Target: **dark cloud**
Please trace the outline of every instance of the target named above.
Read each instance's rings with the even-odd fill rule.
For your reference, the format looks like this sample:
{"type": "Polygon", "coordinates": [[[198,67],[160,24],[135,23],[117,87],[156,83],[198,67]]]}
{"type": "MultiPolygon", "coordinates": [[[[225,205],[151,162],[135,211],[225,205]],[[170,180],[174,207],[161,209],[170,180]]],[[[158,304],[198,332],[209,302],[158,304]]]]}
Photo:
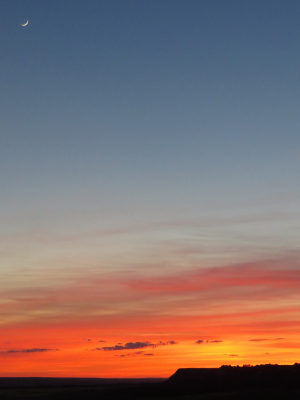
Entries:
{"type": "Polygon", "coordinates": [[[157,343],[152,343],[148,341],[144,341],[146,342],[129,342],[124,345],[120,344],[119,344],[112,346],[107,346],[100,348],[96,348],[95,350],[113,351],[126,350],[130,350],[148,348],[155,348],[158,346],[173,345],[179,343],[174,341],[170,341],[164,342],[160,341],[157,343]]]}
{"type": "Polygon", "coordinates": [[[144,356],[153,356],[153,354],[151,353],[145,353],[144,356]]]}
{"type": "Polygon", "coordinates": [[[233,357],[237,357],[239,356],[235,354],[231,354],[228,356],[233,357]]]}
{"type": "Polygon", "coordinates": [[[99,340],[98,342],[102,343],[106,342],[104,340],[99,340]]]}
{"type": "Polygon", "coordinates": [[[115,355],[115,357],[132,357],[140,355],[143,355],[144,353],[144,351],[139,351],[131,353],[130,353],[119,355],[115,355]]]}
{"type": "Polygon", "coordinates": [[[10,350],[6,352],[9,353],[33,353],[44,352],[55,351],[59,351],[59,349],[51,349],[37,348],[33,348],[31,349],[15,350],[10,350]]]}
{"type": "Polygon", "coordinates": [[[221,340],[198,340],[194,343],[198,344],[209,343],[220,343],[224,341],[221,340]]]}
{"type": "Polygon", "coordinates": [[[172,340],[170,341],[164,342],[160,341],[155,345],[157,346],[161,346],[170,345],[174,345],[180,343],[172,340]]]}
{"type": "Polygon", "coordinates": [[[88,342],[91,342],[91,339],[87,339],[88,342]]]}
{"type": "Polygon", "coordinates": [[[156,348],[156,344],[151,343],[148,341],[144,342],[129,342],[124,345],[119,345],[109,346],[95,349],[98,350],[110,351],[127,350],[140,349],[148,347],[156,348]]]}

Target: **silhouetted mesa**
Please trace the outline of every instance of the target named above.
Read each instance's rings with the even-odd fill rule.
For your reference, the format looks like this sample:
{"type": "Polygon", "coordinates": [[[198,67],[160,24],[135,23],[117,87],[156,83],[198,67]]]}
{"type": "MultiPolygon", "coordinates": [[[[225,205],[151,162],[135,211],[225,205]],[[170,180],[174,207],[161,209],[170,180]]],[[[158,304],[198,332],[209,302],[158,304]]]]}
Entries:
{"type": "Polygon", "coordinates": [[[87,399],[92,400],[134,400],[171,399],[172,397],[184,399],[191,395],[200,395],[203,400],[209,399],[238,400],[281,400],[300,399],[300,364],[288,365],[268,365],[235,367],[229,366],[223,366],[219,368],[203,368],[179,369],[168,379],[112,379],[90,378],[0,378],[0,398],[18,399],[35,399],[45,400],[49,399],[62,400],[70,399],[77,400],[87,399]]]}
{"type": "Polygon", "coordinates": [[[171,392],[182,393],[202,393],[217,392],[240,391],[258,389],[272,389],[276,388],[284,390],[300,388],[300,364],[297,363],[293,365],[272,365],[272,364],[252,366],[223,366],[219,368],[196,368],[178,369],[175,374],[162,384],[171,392]]]}

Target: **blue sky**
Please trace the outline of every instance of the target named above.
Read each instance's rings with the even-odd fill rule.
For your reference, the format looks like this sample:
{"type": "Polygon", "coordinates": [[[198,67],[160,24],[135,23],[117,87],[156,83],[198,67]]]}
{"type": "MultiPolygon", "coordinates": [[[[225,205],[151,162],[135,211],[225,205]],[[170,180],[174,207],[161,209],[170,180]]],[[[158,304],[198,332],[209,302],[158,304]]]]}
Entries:
{"type": "MultiPolygon", "coordinates": [[[[2,233],[39,231],[60,234],[88,233],[103,229],[137,228],[149,224],[174,225],[177,237],[185,224],[206,219],[225,221],[249,218],[259,219],[268,214],[274,216],[260,222],[263,239],[269,239],[271,219],[280,219],[278,230],[286,233],[283,227],[298,218],[298,173],[300,156],[299,137],[299,20],[300,4],[296,1],[100,1],[12,1],[1,4],[2,91],[1,102],[1,171],[2,233]],[[20,26],[29,19],[28,27],[20,26]]],[[[243,231],[251,228],[243,223],[243,231]]]]}
{"type": "Polygon", "coordinates": [[[24,263],[31,265],[36,254],[40,254],[38,265],[47,265],[58,249],[53,265],[63,265],[61,252],[68,254],[69,266],[78,255],[89,254],[89,261],[112,257],[109,268],[123,269],[141,263],[144,257],[171,265],[210,264],[208,257],[218,264],[259,256],[273,257],[274,253],[294,251],[298,248],[293,238],[299,233],[298,176],[300,159],[299,126],[299,22],[300,4],[296,1],[179,1],[175,0],[131,1],[47,1],[10,1],[1,4],[1,60],[0,72],[2,77],[0,166],[1,170],[1,233],[18,262],[14,264],[4,260],[3,269],[24,263]],[[173,248],[192,248],[193,261],[174,261],[173,248]],[[97,238],[107,234],[109,243],[99,250],[97,238]],[[31,243],[24,254],[19,252],[22,239],[31,243]],[[47,244],[45,251],[37,237],[44,237],[47,244]],[[76,241],[69,247],[64,245],[63,238],[76,241]],[[20,27],[28,20],[28,26],[20,27]]]}

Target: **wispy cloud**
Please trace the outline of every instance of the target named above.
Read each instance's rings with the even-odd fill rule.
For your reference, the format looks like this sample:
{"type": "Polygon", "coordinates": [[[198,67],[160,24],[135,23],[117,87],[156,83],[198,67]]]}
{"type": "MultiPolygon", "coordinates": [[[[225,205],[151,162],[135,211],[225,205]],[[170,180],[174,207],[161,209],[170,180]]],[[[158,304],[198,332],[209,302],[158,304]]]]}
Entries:
{"type": "Polygon", "coordinates": [[[100,348],[96,348],[95,350],[114,351],[125,350],[140,349],[148,347],[156,348],[156,344],[151,343],[148,341],[145,342],[129,342],[124,345],[120,345],[108,346],[100,348]]]}
{"type": "Polygon", "coordinates": [[[87,277],[85,273],[75,279],[63,281],[59,287],[27,288],[3,291],[0,293],[2,320],[2,324],[7,321],[27,318],[33,320],[35,315],[39,315],[39,319],[47,319],[64,318],[68,316],[78,319],[82,318],[86,321],[90,317],[112,314],[119,315],[125,314],[127,309],[139,316],[151,312],[153,315],[178,313],[178,310],[187,310],[190,315],[194,312],[201,312],[198,305],[200,301],[205,305],[205,313],[216,304],[220,304],[219,309],[223,308],[228,310],[227,304],[242,304],[246,302],[248,307],[264,300],[272,300],[272,307],[276,306],[276,298],[282,303],[282,299],[294,297],[300,297],[300,260],[288,259],[266,260],[214,268],[199,268],[175,274],[149,277],[137,276],[133,273],[114,276],[92,273],[87,277]],[[161,307],[162,299],[164,299],[164,307],[161,307]],[[139,307],[133,307],[138,301],[139,307]]]}
{"type": "Polygon", "coordinates": [[[170,341],[164,342],[160,341],[156,343],[152,343],[148,341],[144,341],[146,342],[129,342],[124,345],[120,344],[117,344],[113,346],[108,346],[100,348],[95,348],[94,350],[114,351],[140,349],[147,348],[155,348],[159,346],[172,345],[179,343],[174,341],[170,341]]]}
{"type": "Polygon", "coordinates": [[[33,348],[31,349],[13,350],[8,350],[7,353],[41,353],[46,352],[59,351],[59,349],[55,349],[37,348],[33,348]]]}
{"type": "Polygon", "coordinates": [[[255,342],[271,341],[271,340],[275,341],[279,340],[283,340],[285,338],[277,338],[273,339],[261,338],[263,339],[257,338],[258,339],[254,338],[256,339],[251,339],[248,341],[255,342]]]}
{"type": "Polygon", "coordinates": [[[220,340],[204,340],[200,339],[198,340],[194,343],[199,344],[203,344],[216,343],[220,343],[224,341],[220,340]]]}
{"type": "Polygon", "coordinates": [[[144,352],[145,351],[139,351],[131,353],[130,353],[118,355],[115,355],[115,357],[133,357],[138,356],[145,355],[144,352]]]}
{"type": "MultiPolygon", "coordinates": [[[[289,260],[273,260],[265,260],[254,262],[214,268],[207,268],[190,271],[177,276],[168,276],[149,279],[133,279],[127,283],[129,287],[138,292],[149,293],[189,293],[200,292],[203,294],[224,288],[230,289],[247,288],[255,288],[253,295],[257,296],[260,291],[268,289],[267,296],[274,296],[277,294],[271,290],[276,289],[284,293],[286,289],[293,292],[298,291],[300,284],[300,261],[296,266],[294,260],[290,265],[289,260]]],[[[251,291],[247,290],[243,297],[252,297],[251,291]]],[[[235,294],[241,297],[241,293],[233,293],[232,298],[235,294]]]]}

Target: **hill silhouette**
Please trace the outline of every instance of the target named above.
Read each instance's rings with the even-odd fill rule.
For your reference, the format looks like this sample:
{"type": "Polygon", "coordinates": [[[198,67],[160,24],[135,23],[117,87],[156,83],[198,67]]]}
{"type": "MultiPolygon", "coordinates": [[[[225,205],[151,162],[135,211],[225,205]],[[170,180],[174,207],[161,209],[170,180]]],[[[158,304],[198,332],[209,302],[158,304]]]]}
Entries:
{"type": "Polygon", "coordinates": [[[45,399],[54,398],[58,400],[96,399],[107,400],[136,399],[143,400],[157,399],[164,400],[170,399],[191,400],[220,400],[236,400],[240,399],[273,400],[298,400],[300,396],[300,364],[288,365],[274,365],[269,364],[253,366],[223,366],[219,368],[194,368],[178,369],[168,380],[156,379],[148,379],[142,380],[128,379],[64,378],[0,378],[0,399],[45,399]]]}
{"type": "Polygon", "coordinates": [[[279,389],[281,390],[300,389],[300,364],[297,363],[293,365],[279,365],[275,364],[258,365],[254,366],[246,365],[242,367],[238,366],[228,366],[224,365],[219,368],[196,368],[178,369],[163,385],[169,388],[170,393],[207,393],[218,392],[241,391],[247,391],[255,389],[279,389]]]}

